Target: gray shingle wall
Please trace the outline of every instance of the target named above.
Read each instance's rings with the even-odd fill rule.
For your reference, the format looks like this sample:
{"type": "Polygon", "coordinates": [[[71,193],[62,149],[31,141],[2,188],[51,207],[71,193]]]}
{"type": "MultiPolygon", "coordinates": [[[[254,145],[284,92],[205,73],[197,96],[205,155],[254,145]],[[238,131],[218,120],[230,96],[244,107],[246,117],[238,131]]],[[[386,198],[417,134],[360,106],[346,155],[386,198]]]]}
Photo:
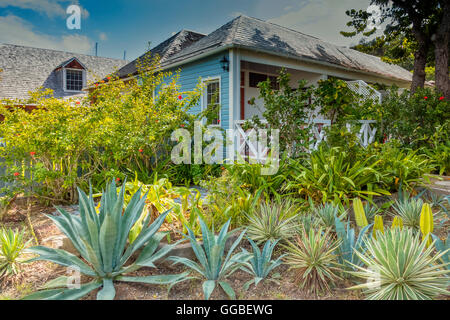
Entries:
{"type": "Polygon", "coordinates": [[[25,99],[29,97],[28,92],[35,90],[41,86],[48,88],[53,89],[56,97],[67,97],[77,95],[76,93],[68,93],[63,91],[62,78],[54,71],[58,66],[72,58],[76,57],[87,69],[86,73],[88,82],[96,79],[96,77],[102,78],[124,66],[128,62],[123,60],[99,57],[53,50],[21,46],[6,44],[0,44],[0,69],[4,69],[0,74],[0,98],[25,99]]]}

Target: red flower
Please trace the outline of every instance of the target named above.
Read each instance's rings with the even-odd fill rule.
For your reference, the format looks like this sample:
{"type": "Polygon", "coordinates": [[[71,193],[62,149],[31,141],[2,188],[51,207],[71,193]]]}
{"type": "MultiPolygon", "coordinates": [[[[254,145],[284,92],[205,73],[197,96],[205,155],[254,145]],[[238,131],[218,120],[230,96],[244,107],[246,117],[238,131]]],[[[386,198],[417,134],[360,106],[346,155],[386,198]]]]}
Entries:
{"type": "Polygon", "coordinates": [[[220,122],[222,121],[218,120],[218,124],[220,124],[220,122]]]}
{"type": "Polygon", "coordinates": [[[139,152],[142,153],[143,153],[144,150],[143,149],[139,149],[139,152]]]}
{"type": "Polygon", "coordinates": [[[110,80],[112,78],[108,76],[107,79],[108,80],[110,80]]]}
{"type": "Polygon", "coordinates": [[[36,154],[37,153],[33,151],[31,152],[30,153],[31,156],[35,156],[36,154]]]}
{"type": "Polygon", "coordinates": [[[122,179],[118,178],[116,180],[117,182],[121,182],[119,181],[122,179]]]}
{"type": "Polygon", "coordinates": [[[179,95],[178,98],[180,100],[184,99],[183,98],[182,95],[179,95]]]}
{"type": "Polygon", "coordinates": [[[445,98],[443,96],[438,99],[441,101],[443,101],[445,98]]]}
{"type": "Polygon", "coordinates": [[[80,102],[78,101],[75,103],[78,105],[80,105],[80,102]]]}
{"type": "Polygon", "coordinates": [[[186,126],[183,124],[182,123],[180,127],[184,128],[186,126]]]}
{"type": "Polygon", "coordinates": [[[429,98],[426,96],[423,98],[426,100],[429,98]]]}
{"type": "Polygon", "coordinates": [[[98,83],[96,83],[95,86],[98,87],[98,83]]]}
{"type": "Polygon", "coordinates": [[[17,177],[21,174],[19,172],[15,172],[14,175],[16,177],[17,177]]]}

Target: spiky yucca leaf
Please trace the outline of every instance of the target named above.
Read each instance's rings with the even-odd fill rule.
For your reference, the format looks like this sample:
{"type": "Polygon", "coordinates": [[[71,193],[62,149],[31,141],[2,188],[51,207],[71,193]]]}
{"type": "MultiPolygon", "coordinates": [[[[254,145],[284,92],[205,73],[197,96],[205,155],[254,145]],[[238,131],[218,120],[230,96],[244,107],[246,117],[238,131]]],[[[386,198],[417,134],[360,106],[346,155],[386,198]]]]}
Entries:
{"type": "Polygon", "coordinates": [[[371,300],[422,300],[431,299],[439,295],[448,295],[448,275],[450,271],[446,269],[446,265],[438,262],[442,256],[448,252],[447,250],[438,254],[433,254],[433,247],[426,248],[426,242],[422,242],[419,234],[414,235],[411,229],[402,229],[395,228],[386,230],[384,234],[378,232],[377,239],[366,239],[366,246],[367,250],[363,253],[357,251],[356,253],[366,267],[353,266],[359,270],[351,273],[366,282],[348,289],[362,289],[367,298],[371,300]]]}
{"type": "Polygon", "coordinates": [[[258,243],[269,241],[283,240],[286,240],[292,237],[295,231],[296,226],[294,222],[298,208],[295,207],[292,202],[286,201],[278,203],[262,204],[259,209],[254,211],[249,215],[247,215],[248,223],[247,232],[247,236],[258,243]]]}
{"type": "Polygon", "coordinates": [[[321,227],[316,230],[311,228],[308,233],[304,230],[298,235],[295,243],[289,242],[289,245],[284,247],[289,251],[284,261],[293,269],[297,270],[297,280],[302,288],[307,288],[307,290],[315,294],[330,290],[329,284],[339,279],[338,272],[341,271],[341,267],[337,262],[337,257],[336,253],[341,241],[333,239],[330,233],[330,229],[324,231],[321,227]]]}
{"type": "Polygon", "coordinates": [[[158,246],[164,235],[157,233],[169,212],[162,214],[150,225],[150,216],[144,221],[142,230],[133,243],[128,246],[127,241],[131,229],[139,218],[145,205],[146,196],[141,197],[141,190],[134,194],[125,210],[123,210],[124,196],[124,185],[118,195],[114,181],[107,188],[102,197],[98,214],[91,191],[88,196],[79,188],[79,216],[71,214],[62,209],[58,209],[60,216],[48,216],[71,241],[73,245],[81,255],[82,259],[70,253],[63,250],[38,246],[30,249],[31,252],[39,255],[29,261],[47,260],[63,266],[73,268],[94,279],[91,283],[85,284],[79,289],[69,289],[65,287],[40,291],[25,298],[40,299],[79,299],[86,295],[92,290],[102,287],[97,295],[97,299],[107,300],[115,298],[114,281],[141,282],[155,284],[173,284],[180,280],[186,274],[169,276],[135,277],[123,277],[124,274],[136,271],[142,267],[155,267],[154,262],[168,254],[174,246],[167,246],[157,251],[158,246]],[[127,264],[132,255],[140,248],[144,248],[133,263],[127,264]]]}
{"type": "Polygon", "coordinates": [[[394,212],[403,219],[404,226],[414,228],[415,230],[419,230],[420,224],[420,219],[421,211],[423,206],[423,202],[421,199],[413,198],[406,198],[402,197],[395,201],[393,208],[394,212]]]}
{"type": "Polygon", "coordinates": [[[4,276],[15,275],[20,272],[20,263],[24,262],[21,257],[25,249],[32,240],[25,241],[24,234],[25,236],[25,230],[15,232],[14,230],[2,228],[0,231],[0,278],[4,276]]]}

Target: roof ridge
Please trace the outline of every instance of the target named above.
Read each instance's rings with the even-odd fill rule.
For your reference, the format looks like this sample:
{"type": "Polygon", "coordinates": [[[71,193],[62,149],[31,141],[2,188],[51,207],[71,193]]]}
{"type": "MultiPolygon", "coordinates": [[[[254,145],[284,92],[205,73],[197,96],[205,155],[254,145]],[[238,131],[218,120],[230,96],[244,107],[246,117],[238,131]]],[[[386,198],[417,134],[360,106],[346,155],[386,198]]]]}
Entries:
{"type": "Polygon", "coordinates": [[[74,57],[77,55],[79,55],[96,58],[106,59],[122,61],[128,61],[122,59],[106,57],[102,56],[97,56],[89,54],[79,53],[54,49],[44,48],[40,47],[36,47],[23,45],[14,44],[10,43],[6,43],[0,42],[0,45],[12,46],[26,48],[42,50],[64,53],[74,55],[74,57]]]}

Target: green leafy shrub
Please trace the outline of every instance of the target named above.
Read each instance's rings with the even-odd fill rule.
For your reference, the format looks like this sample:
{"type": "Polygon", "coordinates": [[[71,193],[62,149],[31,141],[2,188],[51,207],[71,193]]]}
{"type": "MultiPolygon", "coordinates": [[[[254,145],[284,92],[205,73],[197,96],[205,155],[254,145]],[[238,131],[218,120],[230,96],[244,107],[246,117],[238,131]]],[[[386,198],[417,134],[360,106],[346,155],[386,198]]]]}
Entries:
{"type": "Polygon", "coordinates": [[[316,202],[321,203],[332,202],[336,204],[349,204],[350,199],[356,197],[361,197],[366,199],[370,196],[384,194],[389,195],[390,193],[376,186],[382,185],[382,174],[375,169],[380,160],[377,160],[375,156],[369,156],[365,160],[353,162],[349,161],[347,153],[337,148],[333,148],[329,149],[322,146],[316,151],[312,153],[310,159],[304,163],[300,161],[293,162],[292,167],[293,171],[290,175],[286,185],[286,189],[299,196],[312,198],[316,202]]]}
{"type": "Polygon", "coordinates": [[[365,241],[367,250],[363,252],[355,251],[366,267],[355,266],[359,271],[351,273],[366,282],[350,289],[362,289],[368,300],[428,300],[442,294],[448,295],[448,275],[449,271],[444,264],[439,263],[440,258],[449,250],[433,255],[433,246],[427,247],[427,241],[420,241],[420,234],[414,235],[411,229],[405,229],[394,228],[383,233],[378,232],[376,239],[372,238],[365,241]]]}
{"type": "Polygon", "coordinates": [[[248,222],[247,233],[249,238],[259,243],[268,241],[269,240],[275,241],[276,240],[288,240],[294,235],[296,214],[298,213],[299,208],[293,204],[293,201],[285,201],[261,204],[259,208],[247,215],[248,222]]]}
{"type": "Polygon", "coordinates": [[[254,284],[256,288],[262,280],[274,280],[268,278],[269,274],[276,268],[282,264],[282,259],[285,255],[279,256],[276,260],[272,260],[272,255],[274,248],[277,244],[279,240],[274,241],[268,240],[265,244],[262,252],[255,243],[250,239],[248,239],[251,245],[253,250],[252,254],[247,253],[245,249],[242,250],[251,256],[250,260],[243,265],[241,269],[255,277],[244,284],[244,290],[248,290],[251,284],[254,284]]]}
{"type": "MultiPolygon", "coordinates": [[[[202,114],[194,115],[189,112],[198,102],[202,91],[200,86],[189,92],[183,92],[183,99],[179,99],[178,75],[167,72],[155,72],[158,68],[158,60],[148,58],[139,69],[139,83],[135,80],[125,81],[112,75],[108,83],[92,87],[87,97],[79,101],[53,98],[51,90],[33,92],[32,99],[27,103],[36,103],[36,108],[30,112],[18,107],[9,108],[10,105],[20,105],[24,103],[20,101],[8,101],[0,106],[0,112],[5,118],[0,124],[0,135],[8,143],[0,149],[0,157],[4,158],[7,170],[5,178],[10,178],[21,184],[24,190],[33,185],[33,193],[52,202],[59,201],[77,202],[76,185],[87,191],[90,180],[96,192],[101,191],[107,181],[114,177],[118,177],[123,180],[126,174],[138,172],[142,180],[166,159],[170,158],[171,144],[168,139],[173,131],[181,126],[191,131],[195,119],[202,118],[202,114]],[[153,97],[153,93],[164,81],[168,82],[153,97]],[[17,178],[14,173],[20,174],[17,178]]],[[[171,163],[165,162],[167,167],[171,163]]]]}
{"type": "Polygon", "coordinates": [[[225,256],[225,252],[227,240],[232,236],[232,232],[228,232],[230,225],[230,220],[224,225],[218,235],[214,235],[214,229],[210,230],[201,218],[200,223],[202,231],[202,235],[203,245],[198,242],[193,232],[188,228],[188,235],[184,235],[190,242],[197,259],[198,263],[187,258],[174,256],[167,258],[177,264],[182,264],[198,275],[192,277],[185,274],[184,280],[195,278],[204,279],[203,286],[204,297],[207,301],[218,284],[231,299],[235,299],[235,293],[231,286],[226,282],[226,278],[239,269],[248,258],[248,254],[241,252],[233,255],[233,252],[239,244],[245,233],[243,231],[233,243],[225,256]]]}
{"type": "Polygon", "coordinates": [[[164,257],[172,250],[173,246],[166,246],[159,250],[158,246],[165,234],[157,233],[169,212],[162,214],[150,225],[150,215],[145,219],[141,232],[132,244],[127,245],[127,240],[131,229],[139,219],[145,205],[146,195],[142,197],[140,190],[134,194],[127,207],[123,210],[125,188],[123,186],[117,195],[116,186],[114,182],[107,186],[107,190],[102,197],[98,214],[91,193],[88,197],[83,191],[79,189],[80,206],[80,216],[71,215],[63,209],[58,209],[60,216],[48,216],[70,240],[83,259],[63,250],[39,246],[31,248],[30,252],[39,255],[29,261],[37,261],[44,260],[53,262],[65,267],[76,268],[83,274],[94,279],[92,281],[81,285],[78,289],[69,289],[65,287],[39,291],[25,298],[28,299],[36,299],[69,300],[82,298],[91,291],[103,287],[97,294],[97,300],[112,300],[115,296],[114,281],[131,282],[138,282],[152,284],[174,284],[187,274],[140,277],[124,276],[136,271],[143,267],[155,268],[154,262],[164,257]],[[134,262],[127,264],[133,254],[142,248],[142,251],[134,262]]]}
{"type": "Polygon", "coordinates": [[[330,284],[339,279],[338,273],[341,269],[337,261],[337,256],[335,253],[338,249],[340,244],[338,240],[333,239],[329,229],[324,231],[321,227],[317,229],[311,228],[308,233],[304,230],[298,235],[295,243],[290,242],[288,246],[284,247],[289,251],[284,261],[293,269],[297,270],[297,280],[301,287],[312,293],[316,294],[330,290],[330,284]]]}
{"type": "Polygon", "coordinates": [[[29,244],[32,240],[25,241],[25,230],[15,232],[14,230],[2,228],[0,231],[0,278],[18,274],[20,271],[20,264],[24,261],[22,257],[25,249],[29,244]]]}

